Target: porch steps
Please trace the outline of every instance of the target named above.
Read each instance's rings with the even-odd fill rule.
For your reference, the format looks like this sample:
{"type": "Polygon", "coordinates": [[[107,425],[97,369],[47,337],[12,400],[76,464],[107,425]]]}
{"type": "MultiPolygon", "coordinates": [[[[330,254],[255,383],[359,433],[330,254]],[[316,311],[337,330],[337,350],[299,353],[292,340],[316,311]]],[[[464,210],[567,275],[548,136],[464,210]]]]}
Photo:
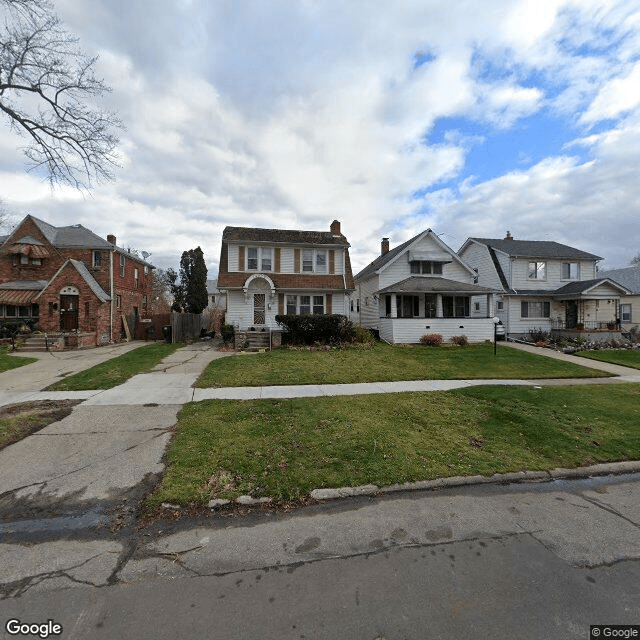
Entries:
{"type": "Polygon", "coordinates": [[[269,332],[251,331],[247,331],[245,335],[247,344],[246,349],[248,351],[258,351],[264,349],[268,349],[270,345],[270,336],[269,332]]]}
{"type": "Polygon", "coordinates": [[[43,336],[33,336],[26,339],[24,343],[18,350],[20,351],[43,352],[47,351],[46,342],[46,338],[43,336]]]}

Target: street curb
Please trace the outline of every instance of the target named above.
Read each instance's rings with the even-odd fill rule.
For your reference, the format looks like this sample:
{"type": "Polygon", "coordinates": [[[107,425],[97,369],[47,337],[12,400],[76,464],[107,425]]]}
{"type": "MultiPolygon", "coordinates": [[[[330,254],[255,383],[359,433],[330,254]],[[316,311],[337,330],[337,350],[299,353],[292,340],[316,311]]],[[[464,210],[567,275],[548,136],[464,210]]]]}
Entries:
{"type": "Polygon", "coordinates": [[[573,479],[609,475],[616,475],[640,472],[640,461],[622,461],[624,462],[603,463],[590,466],[571,469],[558,468],[547,471],[521,471],[501,474],[497,473],[491,476],[476,475],[472,476],[456,476],[452,477],[390,485],[381,488],[372,484],[355,487],[313,489],[309,495],[315,500],[329,500],[355,496],[387,494],[404,491],[431,490],[447,487],[466,486],[485,484],[498,484],[536,482],[549,482],[561,479],[573,479]]]}

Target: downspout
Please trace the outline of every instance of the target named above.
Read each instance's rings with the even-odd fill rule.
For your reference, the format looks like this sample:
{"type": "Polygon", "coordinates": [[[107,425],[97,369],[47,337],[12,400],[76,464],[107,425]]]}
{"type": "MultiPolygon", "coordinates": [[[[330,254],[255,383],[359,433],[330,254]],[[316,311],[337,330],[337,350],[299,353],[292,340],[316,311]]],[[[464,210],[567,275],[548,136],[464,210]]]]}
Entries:
{"type": "Polygon", "coordinates": [[[110,250],[110,295],[111,299],[110,308],[110,322],[109,339],[110,343],[113,343],[113,332],[114,310],[114,305],[113,282],[113,257],[114,251],[113,246],[110,250]]]}

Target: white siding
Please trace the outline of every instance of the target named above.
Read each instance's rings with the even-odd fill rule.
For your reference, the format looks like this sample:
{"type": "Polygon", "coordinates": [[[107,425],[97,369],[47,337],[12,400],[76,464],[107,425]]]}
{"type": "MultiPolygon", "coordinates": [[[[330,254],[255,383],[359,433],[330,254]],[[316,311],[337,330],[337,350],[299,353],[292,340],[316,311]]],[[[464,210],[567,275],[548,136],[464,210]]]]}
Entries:
{"type": "Polygon", "coordinates": [[[364,281],[360,281],[356,286],[355,297],[360,299],[360,313],[357,322],[359,325],[367,328],[378,328],[380,315],[378,301],[374,300],[374,293],[379,290],[378,281],[378,276],[374,275],[364,281]]]}
{"type": "Polygon", "coordinates": [[[501,281],[489,252],[488,247],[484,245],[473,242],[472,241],[461,256],[465,263],[469,265],[471,268],[478,269],[478,285],[496,289],[503,290],[501,281]]]}
{"type": "Polygon", "coordinates": [[[494,325],[492,320],[488,318],[478,319],[461,318],[457,319],[400,319],[380,318],[380,337],[393,344],[412,344],[419,343],[421,337],[426,334],[441,334],[444,342],[450,342],[452,337],[465,335],[470,343],[481,343],[487,341],[493,341],[494,335],[494,325]]]}
{"type": "Polygon", "coordinates": [[[512,286],[515,290],[530,289],[557,289],[571,282],[579,280],[562,279],[562,264],[570,262],[577,262],[580,266],[579,281],[585,281],[597,278],[594,261],[581,261],[562,259],[537,259],[538,262],[546,262],[546,279],[542,280],[536,279],[529,279],[528,274],[529,263],[534,261],[534,259],[524,259],[513,260],[513,275],[512,286]]]}

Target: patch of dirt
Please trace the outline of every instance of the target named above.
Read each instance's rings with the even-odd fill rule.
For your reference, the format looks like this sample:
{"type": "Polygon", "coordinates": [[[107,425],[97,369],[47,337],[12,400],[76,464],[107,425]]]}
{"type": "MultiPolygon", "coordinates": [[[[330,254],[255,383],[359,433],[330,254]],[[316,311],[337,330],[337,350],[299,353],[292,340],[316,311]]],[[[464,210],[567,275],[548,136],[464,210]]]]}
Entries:
{"type": "Polygon", "coordinates": [[[79,404],[83,400],[62,400],[58,401],[48,400],[21,403],[0,407],[0,419],[17,419],[6,439],[0,440],[0,449],[12,444],[53,423],[61,420],[70,415],[75,405],[79,404]]]}

